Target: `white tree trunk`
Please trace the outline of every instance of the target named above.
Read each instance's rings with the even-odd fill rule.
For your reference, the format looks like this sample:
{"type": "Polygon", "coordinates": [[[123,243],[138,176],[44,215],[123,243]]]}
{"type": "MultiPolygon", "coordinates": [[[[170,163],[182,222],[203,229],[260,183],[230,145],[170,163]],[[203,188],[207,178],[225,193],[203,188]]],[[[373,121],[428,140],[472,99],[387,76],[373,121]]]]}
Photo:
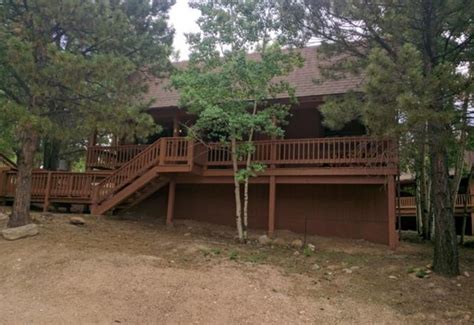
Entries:
{"type": "Polygon", "coordinates": [[[235,138],[231,138],[231,152],[232,160],[234,175],[234,184],[235,204],[236,212],[235,210],[236,219],[236,223],[239,240],[242,241],[244,240],[244,236],[242,224],[242,213],[241,202],[240,185],[239,181],[237,177],[238,172],[237,149],[237,144],[235,138]]]}

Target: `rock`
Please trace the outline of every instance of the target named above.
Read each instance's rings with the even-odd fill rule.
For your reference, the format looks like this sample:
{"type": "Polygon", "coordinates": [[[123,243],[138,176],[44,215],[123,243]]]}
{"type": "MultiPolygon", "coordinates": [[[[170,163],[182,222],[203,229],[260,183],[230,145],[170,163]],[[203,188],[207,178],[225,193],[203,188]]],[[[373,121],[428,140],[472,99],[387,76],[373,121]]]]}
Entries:
{"type": "Polygon", "coordinates": [[[8,240],[14,240],[26,237],[38,235],[38,226],[35,224],[26,224],[28,225],[18,227],[10,228],[3,229],[2,232],[3,237],[8,240]]]}
{"type": "Polygon", "coordinates": [[[291,244],[292,247],[297,249],[301,249],[303,247],[303,243],[302,240],[298,239],[296,239],[292,241],[291,244]]]}
{"type": "Polygon", "coordinates": [[[267,235],[263,235],[258,237],[258,242],[262,245],[269,245],[272,241],[267,235]]]}
{"type": "Polygon", "coordinates": [[[3,213],[0,213],[0,229],[2,229],[6,228],[9,220],[9,216],[3,213]]]}
{"type": "Polygon", "coordinates": [[[300,252],[298,251],[296,251],[292,254],[295,256],[299,256],[300,254],[300,252]]]}
{"type": "Polygon", "coordinates": [[[447,294],[445,290],[441,288],[438,288],[434,289],[434,292],[435,294],[443,296],[447,294]]]}
{"type": "Polygon", "coordinates": [[[285,246],[286,244],[286,243],[283,238],[277,238],[273,240],[272,243],[273,244],[279,246],[285,246]]]}
{"type": "Polygon", "coordinates": [[[314,252],[315,250],[315,245],[311,244],[310,242],[308,245],[307,243],[307,247],[310,251],[314,252]]]}
{"type": "Polygon", "coordinates": [[[470,276],[469,272],[466,271],[462,274],[466,277],[470,277],[470,276]]]}
{"type": "Polygon", "coordinates": [[[397,279],[397,277],[393,275],[391,275],[387,278],[392,279],[397,279]]]}
{"type": "Polygon", "coordinates": [[[467,315],[463,315],[465,316],[463,317],[465,321],[469,321],[471,318],[471,317],[469,314],[465,314],[467,315]]]}
{"type": "Polygon", "coordinates": [[[431,282],[431,283],[428,284],[429,289],[430,288],[434,288],[435,286],[435,284],[431,282]]]}
{"type": "Polygon", "coordinates": [[[75,216],[70,218],[70,223],[74,225],[83,225],[85,224],[85,220],[81,217],[80,217],[75,216]]]}
{"type": "Polygon", "coordinates": [[[344,272],[348,274],[351,274],[353,271],[350,269],[346,268],[342,270],[344,271],[344,272]]]}
{"type": "Polygon", "coordinates": [[[183,235],[187,237],[192,235],[191,234],[191,233],[188,232],[183,235]]]}
{"type": "Polygon", "coordinates": [[[360,266],[351,266],[350,269],[354,271],[357,270],[361,269],[360,268],[360,266]]]}
{"type": "Polygon", "coordinates": [[[313,270],[319,270],[321,268],[318,264],[314,264],[312,267],[313,270]]]}
{"type": "Polygon", "coordinates": [[[330,265],[326,267],[328,268],[326,269],[333,271],[339,268],[338,267],[337,265],[330,265]]]}

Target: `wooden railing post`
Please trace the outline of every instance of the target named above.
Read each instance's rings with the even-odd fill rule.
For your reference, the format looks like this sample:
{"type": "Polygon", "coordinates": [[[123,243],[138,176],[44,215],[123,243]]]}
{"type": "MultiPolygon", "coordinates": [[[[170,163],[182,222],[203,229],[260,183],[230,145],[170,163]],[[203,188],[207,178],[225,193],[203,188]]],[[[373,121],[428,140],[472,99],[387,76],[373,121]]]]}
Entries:
{"type": "MultiPolygon", "coordinates": [[[[276,149],[276,143],[274,142],[272,142],[270,146],[270,159],[271,163],[270,166],[271,168],[275,168],[276,164],[276,156],[277,158],[276,149]]],[[[272,137],[272,140],[274,140],[274,137],[272,137]]]]}
{"type": "Polygon", "coordinates": [[[51,188],[51,183],[52,173],[50,170],[48,173],[47,179],[46,190],[44,199],[43,212],[47,212],[49,207],[50,196],[51,188]]]}
{"type": "Polygon", "coordinates": [[[188,164],[191,168],[193,166],[194,162],[194,140],[191,139],[189,140],[188,141],[187,156],[188,164]]]}
{"type": "Polygon", "coordinates": [[[5,170],[1,170],[0,168],[0,203],[1,201],[4,206],[6,202],[7,186],[7,171],[5,170]]]}
{"type": "Polygon", "coordinates": [[[160,138],[160,146],[159,161],[159,165],[164,165],[165,161],[166,151],[166,141],[163,137],[161,140],[160,138]]]}
{"type": "Polygon", "coordinates": [[[274,233],[275,229],[275,215],[276,193],[276,181],[275,176],[271,175],[269,179],[269,193],[268,220],[268,236],[272,237],[274,233]]]}

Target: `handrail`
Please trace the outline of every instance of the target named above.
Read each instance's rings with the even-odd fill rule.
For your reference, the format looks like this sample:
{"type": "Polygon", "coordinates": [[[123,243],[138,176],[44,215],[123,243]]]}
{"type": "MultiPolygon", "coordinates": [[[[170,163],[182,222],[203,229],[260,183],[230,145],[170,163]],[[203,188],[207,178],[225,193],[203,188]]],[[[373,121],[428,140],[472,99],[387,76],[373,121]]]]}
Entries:
{"type": "Polygon", "coordinates": [[[0,153],[0,167],[2,164],[5,165],[6,167],[13,168],[17,169],[17,165],[11,160],[6,156],[4,154],[0,153]]]}
{"type": "Polygon", "coordinates": [[[128,161],[132,159],[139,153],[149,146],[147,145],[120,145],[116,146],[91,146],[87,147],[86,164],[86,169],[99,168],[103,168],[114,169],[122,165],[128,161]]]}
{"type": "MultiPolygon", "coordinates": [[[[255,150],[252,157],[253,161],[257,161],[269,165],[275,165],[282,164],[289,165],[293,164],[330,165],[355,165],[370,166],[375,165],[382,166],[395,165],[398,159],[396,147],[394,141],[389,139],[379,139],[368,137],[336,137],[332,138],[295,139],[281,140],[266,140],[254,142],[255,150]]],[[[231,164],[231,157],[228,145],[218,143],[208,144],[207,166],[226,166],[231,164]]]]}
{"type": "MultiPolygon", "coordinates": [[[[35,170],[32,174],[32,180],[31,193],[33,198],[43,198],[47,197],[52,198],[74,198],[88,200],[92,199],[92,189],[94,185],[104,178],[108,176],[108,173],[92,172],[69,172],[57,171],[35,170]]],[[[17,179],[17,171],[9,171],[5,173],[5,184],[4,195],[8,197],[13,197],[15,194],[15,190],[17,179]]]]}

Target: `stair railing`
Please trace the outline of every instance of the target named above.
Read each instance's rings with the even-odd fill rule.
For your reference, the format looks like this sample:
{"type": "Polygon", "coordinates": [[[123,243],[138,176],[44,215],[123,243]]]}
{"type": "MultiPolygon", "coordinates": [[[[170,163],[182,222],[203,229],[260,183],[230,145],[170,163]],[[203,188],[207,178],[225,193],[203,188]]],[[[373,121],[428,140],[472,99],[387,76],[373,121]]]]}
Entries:
{"type": "Polygon", "coordinates": [[[93,200],[94,204],[99,204],[134,180],[142,175],[151,168],[155,166],[160,166],[169,164],[173,165],[192,164],[192,156],[193,141],[185,138],[173,137],[175,138],[160,138],[123,165],[115,171],[108,177],[95,186],[93,196],[93,200]]]}
{"type": "Polygon", "coordinates": [[[160,138],[138,154],[132,159],[123,165],[110,175],[110,176],[98,183],[94,189],[94,204],[99,204],[113,194],[122,188],[133,180],[141,175],[152,167],[158,164],[160,160],[160,155],[162,145],[164,142],[162,138],[160,138]]]}

